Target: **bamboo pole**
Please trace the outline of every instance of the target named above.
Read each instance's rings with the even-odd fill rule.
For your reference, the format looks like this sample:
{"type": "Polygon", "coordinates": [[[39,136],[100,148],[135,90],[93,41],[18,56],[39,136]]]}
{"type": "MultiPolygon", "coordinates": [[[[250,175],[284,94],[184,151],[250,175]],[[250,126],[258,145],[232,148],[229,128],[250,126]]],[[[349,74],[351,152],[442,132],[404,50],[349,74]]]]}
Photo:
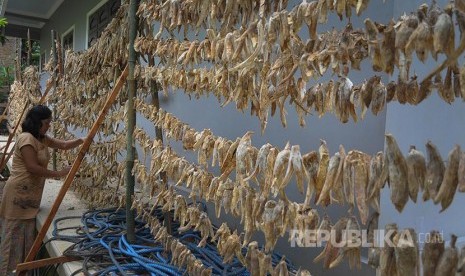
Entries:
{"type": "Polygon", "coordinates": [[[135,155],[134,138],[133,134],[136,122],[136,114],[134,106],[134,99],[136,95],[136,90],[137,88],[134,74],[136,59],[136,53],[134,47],[134,42],[136,37],[137,27],[137,19],[136,14],[137,4],[137,0],[130,0],[130,4],[128,13],[129,25],[129,51],[128,64],[129,68],[128,81],[128,94],[127,127],[127,143],[126,168],[125,172],[126,186],[126,216],[127,238],[130,243],[135,243],[135,219],[134,210],[131,210],[134,192],[135,181],[135,177],[132,173],[135,155]]]}
{"type": "MultiPolygon", "coordinates": [[[[63,50],[61,46],[60,40],[57,33],[56,32],[52,30],[52,45],[54,61],[53,62],[53,68],[56,68],[53,72],[54,77],[55,81],[55,88],[57,85],[63,75],[63,65],[62,54],[63,50]],[[58,74],[57,72],[58,69],[58,74]]],[[[53,148],[52,155],[52,162],[53,170],[57,170],[57,150],[53,148]]],[[[57,105],[53,105],[53,119],[55,120],[57,119],[56,106],[57,105]]],[[[56,137],[56,130],[57,129],[53,128],[53,136],[56,137]]]]}
{"type": "MultiPolygon", "coordinates": [[[[7,142],[4,149],[0,163],[0,171],[3,171],[7,162],[8,162],[9,158],[6,157],[8,153],[8,149],[15,134],[22,120],[22,118],[28,106],[28,102],[25,102],[24,107],[20,116],[19,117],[13,130],[9,135],[7,142]]],[[[12,148],[11,153],[13,150],[12,148]]]]}
{"type": "Polygon", "coordinates": [[[457,62],[457,60],[460,56],[465,50],[465,35],[463,36],[462,36],[458,47],[457,48],[451,55],[446,58],[447,59],[432,71],[422,80],[420,84],[421,84],[430,79],[450,65],[456,62],[457,62]]]}
{"type": "Polygon", "coordinates": [[[53,75],[56,76],[57,70],[56,65],[57,67],[58,57],[56,45],[55,38],[56,40],[56,34],[55,30],[51,30],[51,48],[53,56],[53,61],[52,65],[53,71],[53,75]]]}
{"type": "MultiPolygon", "coordinates": [[[[150,84],[150,88],[152,97],[152,105],[154,105],[158,111],[160,107],[159,94],[159,86],[155,80],[151,80],[150,84]]],[[[164,212],[164,224],[167,229],[167,233],[172,234],[171,216],[170,212],[164,212]]],[[[160,141],[163,145],[163,133],[161,128],[156,125],[155,126],[156,139],[160,141]]],[[[160,172],[160,176],[165,187],[167,188],[168,184],[167,176],[165,171],[160,172]]],[[[153,56],[148,58],[149,67],[150,66],[154,66],[155,62],[154,63],[154,58],[153,56]]]]}
{"type": "Polygon", "coordinates": [[[21,70],[21,64],[22,52],[21,50],[22,46],[22,42],[20,38],[17,38],[16,41],[16,51],[15,70],[15,79],[20,82],[22,81],[21,70]]]}
{"type": "Polygon", "coordinates": [[[64,73],[64,55],[63,48],[61,42],[61,41],[58,36],[59,35],[55,33],[56,47],[57,59],[56,63],[59,77],[62,77],[64,73]]]}
{"type": "Polygon", "coordinates": [[[32,49],[30,37],[30,30],[28,27],[27,36],[27,48],[28,46],[27,55],[27,66],[30,66],[31,64],[31,51],[32,49]]]}
{"type": "MultiPolygon", "coordinates": [[[[59,67],[60,61],[59,63],[58,56],[58,49],[57,45],[58,43],[57,35],[55,30],[51,30],[51,39],[53,58],[54,56],[53,63],[53,77],[56,83],[58,79],[57,72],[57,66],[59,67]]],[[[52,166],[53,170],[57,170],[57,150],[53,148],[52,153],[52,166]]],[[[52,108],[52,114],[53,112],[54,121],[56,118],[56,111],[55,104],[52,108]]],[[[56,134],[55,129],[54,129],[53,133],[56,134]]]]}
{"type": "Polygon", "coordinates": [[[97,118],[79,151],[75,160],[68,174],[65,179],[63,184],[51,209],[50,212],[38,234],[24,262],[25,263],[32,261],[35,257],[39,249],[47,231],[51,224],[65,195],[70,187],[83,159],[89,148],[92,141],[110,108],[123,86],[128,73],[128,66],[126,66],[120,77],[111,92],[97,118]]]}

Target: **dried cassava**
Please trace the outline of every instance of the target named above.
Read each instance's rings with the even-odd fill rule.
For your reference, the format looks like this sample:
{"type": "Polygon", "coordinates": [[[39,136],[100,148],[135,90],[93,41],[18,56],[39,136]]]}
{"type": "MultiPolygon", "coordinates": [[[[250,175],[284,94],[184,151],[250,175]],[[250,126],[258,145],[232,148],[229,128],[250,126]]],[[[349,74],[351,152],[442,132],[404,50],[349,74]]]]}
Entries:
{"type": "Polygon", "coordinates": [[[412,229],[405,229],[398,232],[394,239],[395,244],[396,242],[395,251],[397,271],[397,275],[402,276],[410,276],[417,275],[418,263],[418,249],[417,245],[415,241],[416,237],[415,231],[412,229]]]}
{"type": "Polygon", "coordinates": [[[366,194],[368,182],[368,173],[370,160],[370,156],[364,153],[357,151],[357,158],[354,164],[355,181],[354,185],[355,197],[356,202],[362,224],[366,224],[369,215],[369,211],[366,198],[366,194]]]}
{"type": "Polygon", "coordinates": [[[318,168],[319,167],[318,154],[316,151],[312,151],[302,156],[304,166],[307,171],[308,177],[309,175],[309,180],[307,186],[306,195],[305,197],[304,206],[309,206],[316,185],[318,168]]]}
{"type": "Polygon", "coordinates": [[[352,161],[353,163],[353,151],[350,151],[346,157],[344,161],[343,168],[343,185],[344,195],[345,199],[349,206],[349,210],[353,209],[355,205],[354,190],[354,185],[355,181],[354,178],[355,176],[352,161]]]}
{"type": "Polygon", "coordinates": [[[462,152],[461,155],[459,163],[458,174],[458,191],[461,192],[465,192],[465,152],[462,152]]]}
{"type": "Polygon", "coordinates": [[[435,55],[438,53],[445,53],[448,57],[454,50],[454,38],[455,36],[453,23],[451,15],[452,15],[452,9],[453,9],[452,5],[447,5],[444,12],[439,15],[433,29],[433,43],[435,55]]]}
{"type": "Polygon", "coordinates": [[[456,145],[453,150],[449,153],[448,160],[448,165],[445,171],[443,180],[438,192],[434,200],[435,205],[441,201],[442,210],[439,212],[442,212],[449,207],[450,203],[451,204],[457,188],[458,182],[458,170],[460,157],[461,153],[460,146],[456,145]]]}
{"type": "Polygon", "coordinates": [[[426,172],[426,163],[424,155],[420,151],[416,150],[415,146],[411,146],[409,153],[406,159],[408,170],[408,176],[409,194],[412,201],[416,203],[418,191],[423,190],[426,172]]]}
{"type": "Polygon", "coordinates": [[[336,176],[332,191],[331,192],[331,202],[342,204],[344,203],[343,179],[343,167],[346,155],[345,149],[341,144],[339,147],[340,162],[336,173],[336,176]]]}
{"type": "Polygon", "coordinates": [[[455,235],[452,235],[450,243],[450,247],[446,248],[443,253],[442,253],[435,270],[435,276],[454,275],[455,275],[455,271],[457,266],[458,260],[458,252],[455,246],[455,245],[457,238],[455,235]]]}
{"type": "Polygon", "coordinates": [[[455,276],[464,276],[465,274],[465,246],[461,248],[459,260],[457,270],[457,275],[455,276]]]}
{"type": "Polygon", "coordinates": [[[339,250],[339,254],[337,258],[331,263],[329,268],[332,268],[338,265],[343,259],[345,256],[348,260],[350,269],[354,269],[356,267],[361,270],[361,260],[360,251],[361,245],[358,241],[356,237],[352,237],[350,233],[356,233],[360,232],[360,227],[358,222],[355,216],[351,216],[348,221],[344,232],[342,237],[343,245],[341,249],[339,250]]]}
{"type": "MultiPolygon", "coordinates": [[[[395,253],[395,249],[389,244],[386,241],[381,250],[380,257],[380,263],[379,268],[380,276],[388,276],[397,275],[397,270],[395,253]]],[[[391,242],[397,233],[397,224],[388,224],[385,228],[386,233],[389,234],[388,238],[391,242]]]]}
{"type": "Polygon", "coordinates": [[[427,58],[429,52],[432,51],[433,41],[433,35],[430,27],[427,21],[426,16],[426,12],[427,6],[422,5],[417,12],[420,20],[420,23],[410,36],[405,48],[406,53],[409,59],[411,59],[412,52],[415,51],[417,56],[420,61],[425,62],[427,58]]]}
{"type": "Polygon", "coordinates": [[[321,140],[321,144],[319,148],[319,164],[315,188],[316,189],[315,202],[318,202],[321,192],[323,188],[328,169],[330,157],[329,156],[329,151],[325,140],[321,140]]]}
{"type": "Polygon", "coordinates": [[[422,253],[421,257],[423,266],[423,276],[434,276],[435,274],[436,267],[443,252],[444,252],[444,248],[445,250],[443,237],[441,235],[438,231],[431,231],[430,235],[430,239],[425,244],[422,253]]]}
{"type": "Polygon", "coordinates": [[[368,250],[368,263],[371,267],[376,268],[374,269],[379,268],[379,264],[380,252],[381,251],[380,247],[379,247],[374,244],[375,242],[375,231],[378,230],[379,213],[378,212],[374,212],[371,216],[368,223],[367,228],[367,242],[372,245],[368,250]]]}
{"type": "MultiPolygon", "coordinates": [[[[323,250],[314,260],[314,262],[318,262],[324,259],[324,264],[322,265],[326,268],[329,268],[330,264],[338,257],[339,248],[334,246],[333,242],[327,242],[323,250]]],[[[337,221],[336,224],[331,227],[331,233],[330,231],[331,239],[336,242],[340,244],[343,236],[343,232],[346,228],[348,221],[348,217],[343,217],[337,221]]],[[[318,232],[322,228],[323,224],[321,224],[318,232]]],[[[325,227],[329,226],[326,223],[325,227]]]]}
{"type": "Polygon", "coordinates": [[[387,160],[388,164],[387,163],[389,174],[389,180],[391,192],[391,200],[398,211],[401,212],[408,200],[409,193],[408,192],[408,179],[407,175],[408,171],[406,161],[399,148],[394,138],[391,134],[386,134],[386,142],[387,146],[386,151],[387,160]]]}
{"type": "Polygon", "coordinates": [[[336,178],[341,158],[339,153],[337,153],[331,157],[329,162],[328,169],[324,184],[319,198],[316,204],[319,205],[324,202],[326,207],[329,203],[330,191],[331,191],[334,185],[336,178]]]}
{"type": "Polygon", "coordinates": [[[246,266],[252,275],[260,275],[260,269],[258,253],[258,242],[254,241],[253,241],[249,243],[247,253],[245,257],[246,261],[246,266]]]}
{"type": "Polygon", "coordinates": [[[441,184],[444,176],[445,168],[442,158],[436,146],[429,140],[426,145],[427,157],[428,161],[427,166],[427,171],[425,181],[425,189],[423,195],[423,200],[426,201],[430,199],[430,198],[434,199],[435,198],[441,184]]]}
{"type": "Polygon", "coordinates": [[[371,158],[369,172],[369,177],[367,189],[367,197],[369,205],[377,211],[375,212],[380,212],[380,188],[376,184],[380,178],[382,173],[384,157],[383,152],[379,151],[375,156],[371,158]]]}

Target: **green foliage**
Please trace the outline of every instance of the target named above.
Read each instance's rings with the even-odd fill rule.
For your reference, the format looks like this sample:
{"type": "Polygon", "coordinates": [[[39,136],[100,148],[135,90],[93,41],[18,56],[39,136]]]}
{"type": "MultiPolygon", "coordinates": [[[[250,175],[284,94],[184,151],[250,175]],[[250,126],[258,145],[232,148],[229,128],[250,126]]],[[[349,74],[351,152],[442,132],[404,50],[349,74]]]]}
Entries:
{"type": "Polygon", "coordinates": [[[0,18],[0,27],[5,27],[7,24],[8,23],[6,18],[0,18]]]}
{"type": "MultiPolygon", "coordinates": [[[[6,18],[0,18],[0,28],[4,28],[7,24],[8,23],[6,18]]],[[[3,45],[5,43],[6,39],[6,37],[2,34],[0,32],[0,43],[3,45]]]]}
{"type": "Polygon", "coordinates": [[[10,67],[0,66],[0,87],[13,84],[14,79],[14,71],[13,67],[10,67]]]}
{"type": "MultiPolygon", "coordinates": [[[[40,45],[39,41],[31,40],[31,65],[39,66],[40,62],[40,45]]],[[[28,46],[27,39],[22,39],[22,60],[22,65],[24,68],[27,64],[27,58],[28,46]]]]}

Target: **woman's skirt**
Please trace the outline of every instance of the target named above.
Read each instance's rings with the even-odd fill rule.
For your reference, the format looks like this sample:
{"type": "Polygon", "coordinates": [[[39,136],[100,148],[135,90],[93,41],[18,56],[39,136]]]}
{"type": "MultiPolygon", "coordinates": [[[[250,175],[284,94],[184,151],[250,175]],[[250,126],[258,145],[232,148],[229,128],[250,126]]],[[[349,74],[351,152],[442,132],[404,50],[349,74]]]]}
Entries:
{"type": "Polygon", "coordinates": [[[0,275],[10,275],[12,271],[16,269],[16,265],[23,262],[34,242],[36,235],[36,224],[35,219],[19,220],[3,219],[2,224],[0,250],[0,275]]]}

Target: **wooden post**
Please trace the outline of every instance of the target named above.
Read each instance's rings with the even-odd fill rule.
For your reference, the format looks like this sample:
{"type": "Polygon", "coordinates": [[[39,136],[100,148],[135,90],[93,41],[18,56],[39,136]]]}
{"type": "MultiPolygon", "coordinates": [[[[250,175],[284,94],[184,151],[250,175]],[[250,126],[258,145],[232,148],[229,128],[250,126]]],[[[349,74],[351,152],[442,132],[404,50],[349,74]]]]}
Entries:
{"type": "Polygon", "coordinates": [[[134,132],[136,121],[136,112],[134,106],[134,100],[136,96],[137,85],[134,74],[136,59],[136,53],[134,47],[134,43],[137,32],[137,19],[136,15],[137,5],[137,0],[130,0],[128,15],[129,25],[129,49],[128,64],[129,68],[128,81],[128,105],[126,125],[127,131],[127,146],[125,177],[126,181],[126,216],[127,238],[130,243],[135,243],[135,217],[134,210],[131,209],[134,193],[135,177],[132,173],[132,168],[133,170],[135,156],[134,137],[134,132]]]}
{"type": "MultiPolygon", "coordinates": [[[[108,98],[96,121],[93,125],[89,133],[80,149],[74,162],[68,174],[65,179],[63,184],[51,209],[49,214],[38,234],[24,262],[25,263],[33,261],[39,249],[47,231],[53,220],[64,197],[72,183],[74,177],[77,172],[82,161],[89,148],[92,141],[110,108],[114,102],[118,94],[122,88],[126,79],[128,72],[128,66],[126,66],[108,98]]],[[[17,269],[20,264],[18,264],[17,269]]]]}
{"type": "Polygon", "coordinates": [[[56,34],[55,30],[51,30],[51,49],[53,56],[53,61],[52,65],[53,69],[53,73],[56,77],[57,68],[56,68],[58,60],[58,56],[57,52],[55,38],[56,40],[56,34]]]}
{"type": "Polygon", "coordinates": [[[460,56],[465,50],[465,36],[462,36],[459,45],[455,51],[450,55],[437,67],[426,76],[420,83],[421,84],[429,79],[430,79],[450,65],[457,61],[457,60],[460,56]]]}
{"type": "MultiPolygon", "coordinates": [[[[51,41],[52,45],[53,61],[53,70],[52,77],[56,83],[58,79],[57,70],[57,66],[59,66],[57,40],[58,42],[56,31],[52,30],[51,31],[51,41]]],[[[53,170],[57,170],[57,150],[53,148],[52,153],[52,166],[53,170]]],[[[56,120],[56,109],[54,104],[53,106],[52,115],[54,120],[56,120]]],[[[55,137],[56,132],[54,128],[53,131],[55,137]]]]}
{"type": "MultiPolygon", "coordinates": [[[[160,106],[159,95],[159,86],[156,81],[152,80],[151,79],[150,85],[150,89],[152,97],[152,104],[159,110],[160,106]]],[[[171,219],[171,215],[170,212],[165,212],[164,215],[164,225],[167,229],[168,232],[171,236],[172,232],[171,219]]],[[[156,140],[160,140],[163,145],[163,133],[161,128],[155,125],[156,140]]],[[[159,174],[161,179],[166,188],[168,186],[168,182],[166,172],[163,171],[159,174]]],[[[149,56],[148,60],[149,66],[154,66],[155,62],[154,61],[154,57],[149,56]]]]}
{"type": "Polygon", "coordinates": [[[57,257],[46,259],[28,262],[17,265],[16,273],[17,271],[17,273],[21,271],[30,270],[56,264],[59,264],[73,261],[80,260],[79,259],[75,257],[64,256],[60,256],[58,257],[57,257]]]}
{"type": "Polygon", "coordinates": [[[64,73],[64,53],[61,41],[56,33],[55,32],[56,46],[57,59],[56,63],[59,76],[60,77],[62,77],[64,73]]]}
{"type": "Polygon", "coordinates": [[[22,46],[21,47],[22,42],[20,38],[17,38],[16,41],[16,53],[15,72],[15,79],[20,82],[22,81],[21,70],[21,62],[22,54],[21,50],[22,46]]]}
{"type": "Polygon", "coordinates": [[[27,52],[27,66],[30,66],[31,64],[31,55],[32,47],[30,37],[30,30],[28,27],[27,36],[27,49],[28,47],[27,52]]]}
{"type": "Polygon", "coordinates": [[[8,161],[10,154],[7,159],[7,157],[9,145],[10,145],[13,138],[22,120],[22,118],[28,106],[28,102],[25,102],[24,107],[20,116],[19,117],[13,130],[9,135],[7,142],[5,146],[4,150],[0,163],[0,171],[3,171],[8,161]]]}

